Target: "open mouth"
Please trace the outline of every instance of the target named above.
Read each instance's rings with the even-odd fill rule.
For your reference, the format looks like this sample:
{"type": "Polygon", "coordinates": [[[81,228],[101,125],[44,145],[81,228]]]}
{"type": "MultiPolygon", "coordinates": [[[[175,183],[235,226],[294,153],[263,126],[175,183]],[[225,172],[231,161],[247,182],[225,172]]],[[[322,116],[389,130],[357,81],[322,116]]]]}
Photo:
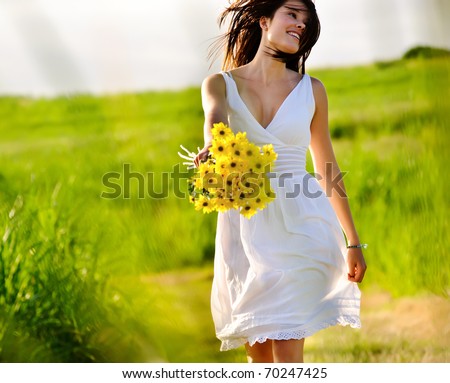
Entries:
{"type": "Polygon", "coordinates": [[[290,36],[294,37],[297,41],[300,41],[300,35],[298,33],[294,32],[287,32],[290,36]]]}

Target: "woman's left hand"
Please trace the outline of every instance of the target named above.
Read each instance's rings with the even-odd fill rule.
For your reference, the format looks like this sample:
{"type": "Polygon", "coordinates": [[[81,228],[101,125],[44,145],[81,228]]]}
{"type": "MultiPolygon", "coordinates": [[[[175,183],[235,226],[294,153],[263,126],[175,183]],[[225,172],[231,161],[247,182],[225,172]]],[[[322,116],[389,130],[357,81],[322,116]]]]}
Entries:
{"type": "Polygon", "coordinates": [[[358,283],[362,282],[367,267],[361,248],[349,248],[347,251],[348,276],[348,280],[352,282],[358,282],[358,283]]]}

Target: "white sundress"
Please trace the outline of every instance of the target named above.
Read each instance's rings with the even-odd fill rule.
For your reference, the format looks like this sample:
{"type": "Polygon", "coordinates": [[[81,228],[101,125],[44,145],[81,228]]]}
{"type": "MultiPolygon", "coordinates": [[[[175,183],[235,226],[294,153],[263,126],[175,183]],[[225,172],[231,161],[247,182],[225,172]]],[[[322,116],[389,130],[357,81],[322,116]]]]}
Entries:
{"type": "Polygon", "coordinates": [[[235,209],[218,214],[215,248],[214,275],[211,296],[211,308],[217,336],[221,341],[221,351],[232,349],[248,343],[252,345],[271,339],[280,340],[305,338],[322,329],[337,324],[360,328],[360,291],[356,283],[347,280],[346,249],[345,238],[336,215],[328,199],[316,179],[309,175],[305,169],[306,155],[310,142],[310,126],[315,109],[315,104],[310,76],[306,74],[287,97],[266,129],[261,126],[250,112],[239,95],[237,87],[230,73],[222,72],[226,85],[229,125],[234,132],[245,131],[249,140],[257,145],[272,144],[278,155],[274,170],[276,176],[270,180],[276,199],[248,220],[235,209]]]}

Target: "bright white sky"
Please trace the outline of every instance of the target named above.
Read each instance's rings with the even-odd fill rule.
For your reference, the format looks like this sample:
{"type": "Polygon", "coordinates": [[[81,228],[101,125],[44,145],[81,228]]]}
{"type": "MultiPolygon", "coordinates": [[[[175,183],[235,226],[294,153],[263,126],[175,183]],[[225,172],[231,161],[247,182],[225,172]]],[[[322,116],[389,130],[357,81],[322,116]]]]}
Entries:
{"type": "MultiPolygon", "coordinates": [[[[220,33],[216,21],[220,12],[228,4],[227,0],[0,0],[0,94],[24,94],[36,96],[50,96],[75,92],[103,93],[155,89],[174,89],[199,84],[206,75],[220,69],[219,62],[210,69],[206,58],[209,44],[220,33]]],[[[307,68],[360,64],[400,57],[409,47],[421,44],[450,48],[450,0],[315,0],[322,26],[322,34],[310,57],[307,68]]]]}

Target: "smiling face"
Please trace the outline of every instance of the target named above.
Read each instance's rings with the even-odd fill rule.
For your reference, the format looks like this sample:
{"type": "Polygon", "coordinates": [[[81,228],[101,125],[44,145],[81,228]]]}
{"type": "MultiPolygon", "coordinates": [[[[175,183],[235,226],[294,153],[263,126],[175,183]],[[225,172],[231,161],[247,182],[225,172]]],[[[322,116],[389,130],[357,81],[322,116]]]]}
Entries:
{"type": "Polygon", "coordinates": [[[267,18],[261,18],[260,25],[263,31],[262,36],[262,41],[265,46],[269,48],[274,49],[290,54],[294,54],[299,50],[301,37],[308,21],[308,11],[305,5],[300,1],[288,0],[277,10],[271,19],[267,18]]]}

